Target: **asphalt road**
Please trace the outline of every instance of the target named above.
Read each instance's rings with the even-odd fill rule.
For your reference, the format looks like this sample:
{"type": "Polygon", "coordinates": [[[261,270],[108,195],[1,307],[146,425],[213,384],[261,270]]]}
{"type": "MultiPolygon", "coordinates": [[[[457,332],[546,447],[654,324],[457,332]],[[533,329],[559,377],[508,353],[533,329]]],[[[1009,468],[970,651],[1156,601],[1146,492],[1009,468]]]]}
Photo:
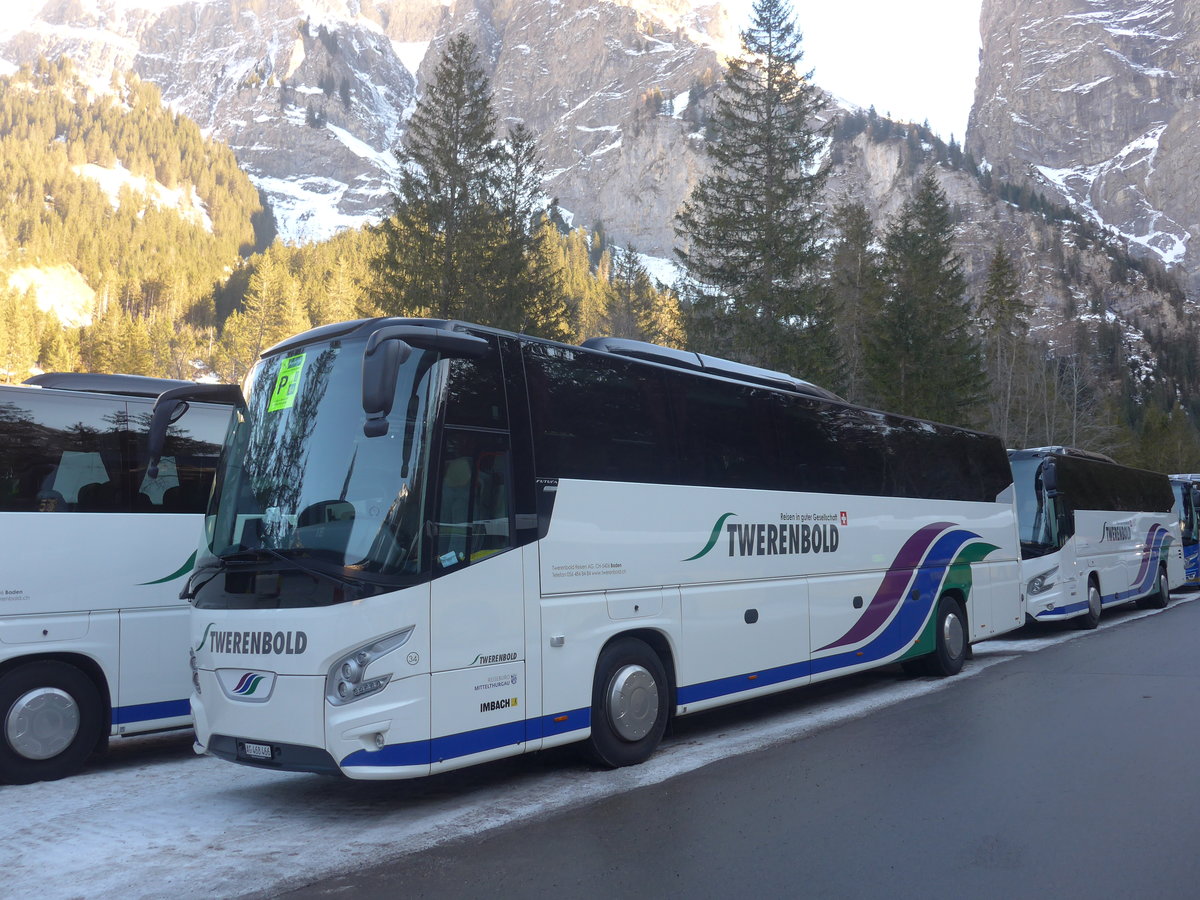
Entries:
{"type": "MultiPolygon", "coordinates": [[[[387,898],[655,897],[937,897],[1192,898],[1200,896],[1200,603],[1189,603],[1069,642],[1013,658],[947,689],[911,699],[820,732],[573,810],[516,824],[284,894],[287,898],[387,898]]],[[[710,715],[754,716],[753,705],[710,715]]]]}

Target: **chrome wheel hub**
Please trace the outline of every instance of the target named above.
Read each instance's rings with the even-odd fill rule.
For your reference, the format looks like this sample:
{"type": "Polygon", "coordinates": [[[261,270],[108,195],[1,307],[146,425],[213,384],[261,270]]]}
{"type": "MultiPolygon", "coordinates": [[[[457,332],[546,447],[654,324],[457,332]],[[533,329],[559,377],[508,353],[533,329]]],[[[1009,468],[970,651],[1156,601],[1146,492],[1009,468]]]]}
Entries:
{"type": "Polygon", "coordinates": [[[943,644],[951,659],[958,659],[963,653],[966,641],[962,620],[958,615],[948,613],[943,620],[942,627],[943,644]]]}
{"type": "Polygon", "coordinates": [[[657,686],[651,673],[645,667],[630,664],[623,667],[615,673],[609,685],[607,701],[609,719],[615,733],[624,740],[632,742],[642,739],[650,732],[657,718],[659,706],[657,686]]]}
{"type": "Polygon", "coordinates": [[[46,760],[58,755],[68,748],[79,731],[80,715],[78,705],[69,693],[56,688],[42,687],[30,691],[18,698],[9,711],[4,724],[6,741],[18,755],[31,760],[46,760]]]}

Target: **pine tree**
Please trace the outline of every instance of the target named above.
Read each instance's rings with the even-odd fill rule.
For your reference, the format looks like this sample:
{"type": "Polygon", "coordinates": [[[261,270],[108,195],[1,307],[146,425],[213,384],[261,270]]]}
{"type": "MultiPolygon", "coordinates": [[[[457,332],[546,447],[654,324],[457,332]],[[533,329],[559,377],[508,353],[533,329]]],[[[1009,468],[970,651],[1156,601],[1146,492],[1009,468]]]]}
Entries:
{"type": "Polygon", "coordinates": [[[887,291],[883,308],[868,339],[868,371],[873,391],[885,408],[899,413],[962,425],[974,424],[986,390],[978,341],[972,331],[963,266],[952,245],[952,226],[948,202],[932,168],[920,180],[917,191],[889,224],[883,243],[883,271],[887,291]]]}
{"type": "Polygon", "coordinates": [[[492,207],[494,168],[500,157],[489,84],[472,41],[461,33],[449,40],[425,96],[419,100],[397,155],[403,167],[393,215],[380,225],[386,247],[374,263],[383,283],[382,307],[390,314],[413,313],[427,308],[436,317],[478,320],[485,304],[479,288],[480,249],[495,237],[495,218],[492,207]]]}
{"type": "Polygon", "coordinates": [[[311,323],[300,299],[298,283],[291,275],[282,257],[286,251],[277,243],[262,254],[250,279],[243,310],[234,312],[226,321],[221,337],[220,347],[214,364],[223,379],[238,384],[261,352],[279,341],[308,329],[311,323]]]}
{"type": "Polygon", "coordinates": [[[852,402],[874,402],[868,390],[864,340],[881,310],[885,290],[875,232],[869,212],[861,202],[846,202],[835,208],[832,219],[838,235],[833,245],[831,259],[830,289],[836,314],[836,329],[844,368],[841,382],[828,385],[839,390],[852,402]]]}
{"type": "Polygon", "coordinates": [[[742,34],[742,55],[730,61],[724,88],[718,94],[706,149],[713,165],[712,173],[697,184],[678,215],[676,231],[684,246],[676,251],[688,271],[689,334],[694,348],[800,374],[815,381],[828,380],[839,368],[830,334],[831,317],[817,276],[822,256],[821,216],[817,202],[827,171],[819,162],[826,135],[811,124],[823,105],[817,87],[797,68],[802,59],[801,38],[786,0],[755,0],[752,23],[742,34]]]}

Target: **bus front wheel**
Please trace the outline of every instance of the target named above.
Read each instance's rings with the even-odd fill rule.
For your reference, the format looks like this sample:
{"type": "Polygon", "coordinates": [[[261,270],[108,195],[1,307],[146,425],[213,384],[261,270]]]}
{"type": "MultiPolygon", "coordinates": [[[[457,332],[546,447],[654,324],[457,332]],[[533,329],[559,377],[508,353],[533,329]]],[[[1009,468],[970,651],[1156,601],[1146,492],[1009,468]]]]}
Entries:
{"type": "Polygon", "coordinates": [[[1170,596],[1168,580],[1166,570],[1160,567],[1157,582],[1157,588],[1155,592],[1137,602],[1138,607],[1145,609],[1163,609],[1168,605],[1170,596]]]}
{"type": "Polygon", "coordinates": [[[101,698],[96,686],[80,669],[62,662],[48,660],[22,664],[0,677],[0,782],[22,784],[62,778],[79,770],[98,745],[101,734],[101,698]]]}
{"type": "Polygon", "coordinates": [[[605,647],[598,660],[593,689],[589,754],[597,763],[609,768],[639,764],[650,757],[660,742],[665,730],[669,714],[669,692],[666,672],[657,654],[643,641],[633,638],[620,638],[605,647]]]}

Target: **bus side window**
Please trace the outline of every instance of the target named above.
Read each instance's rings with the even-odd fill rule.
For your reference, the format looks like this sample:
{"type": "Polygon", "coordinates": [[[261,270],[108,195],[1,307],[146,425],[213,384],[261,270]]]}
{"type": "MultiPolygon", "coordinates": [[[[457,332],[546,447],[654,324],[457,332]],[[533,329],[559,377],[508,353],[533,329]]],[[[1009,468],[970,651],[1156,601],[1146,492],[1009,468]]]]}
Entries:
{"type": "Polygon", "coordinates": [[[0,474],[4,475],[5,492],[0,504],[5,510],[54,512],[71,511],[104,512],[122,511],[124,499],[116,482],[121,470],[120,435],[127,417],[124,402],[97,402],[91,398],[38,395],[35,400],[9,395],[0,406],[0,474]]]}
{"type": "Polygon", "coordinates": [[[182,418],[170,427],[159,466],[158,476],[152,480],[148,475],[146,454],[149,407],[141,408],[136,400],[130,402],[135,411],[130,415],[132,432],[129,436],[129,477],[132,488],[133,511],[149,513],[205,513],[219,454],[231,413],[226,409],[195,406],[182,418]]]}
{"type": "Polygon", "coordinates": [[[512,547],[510,465],[507,434],[447,429],[439,481],[439,495],[436,517],[435,569],[444,570],[479,561],[512,547]]]}

